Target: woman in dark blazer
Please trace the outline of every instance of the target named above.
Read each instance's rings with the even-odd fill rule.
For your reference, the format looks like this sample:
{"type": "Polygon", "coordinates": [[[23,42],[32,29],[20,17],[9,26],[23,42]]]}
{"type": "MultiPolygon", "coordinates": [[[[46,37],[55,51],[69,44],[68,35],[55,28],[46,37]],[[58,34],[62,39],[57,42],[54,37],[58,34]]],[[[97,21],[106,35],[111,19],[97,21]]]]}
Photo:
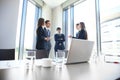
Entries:
{"type": "Polygon", "coordinates": [[[65,48],[64,44],[65,38],[64,34],[61,33],[61,28],[59,26],[57,29],[58,33],[54,35],[55,43],[55,47],[54,48],[56,53],[58,50],[64,50],[65,48]]]}
{"type": "Polygon", "coordinates": [[[79,31],[76,33],[76,37],[70,36],[68,37],[72,38],[81,39],[87,40],[88,39],[87,35],[87,31],[85,30],[85,26],[84,22],[80,22],[80,24],[76,24],[76,29],[79,31]]]}
{"type": "Polygon", "coordinates": [[[49,39],[48,38],[44,36],[46,36],[45,33],[43,25],[44,27],[44,19],[42,18],[41,17],[38,21],[38,27],[36,31],[37,35],[36,49],[39,50],[44,50],[45,48],[45,41],[49,39]]]}
{"type": "Polygon", "coordinates": [[[76,36],[78,39],[82,39],[87,40],[88,39],[87,35],[87,31],[85,30],[85,26],[84,22],[80,22],[80,30],[79,30],[77,35],[76,36]]]}

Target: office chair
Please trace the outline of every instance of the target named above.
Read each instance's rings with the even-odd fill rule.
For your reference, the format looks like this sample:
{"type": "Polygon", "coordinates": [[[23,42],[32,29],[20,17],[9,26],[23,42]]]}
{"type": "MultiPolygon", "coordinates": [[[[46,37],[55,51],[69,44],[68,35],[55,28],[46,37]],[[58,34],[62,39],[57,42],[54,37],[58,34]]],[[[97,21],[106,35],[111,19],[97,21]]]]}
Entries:
{"type": "Polygon", "coordinates": [[[15,49],[0,49],[0,60],[15,60],[15,49]]]}
{"type": "Polygon", "coordinates": [[[30,49],[26,49],[26,51],[35,51],[36,53],[36,59],[48,58],[49,56],[47,51],[46,50],[42,50],[30,49]]]}

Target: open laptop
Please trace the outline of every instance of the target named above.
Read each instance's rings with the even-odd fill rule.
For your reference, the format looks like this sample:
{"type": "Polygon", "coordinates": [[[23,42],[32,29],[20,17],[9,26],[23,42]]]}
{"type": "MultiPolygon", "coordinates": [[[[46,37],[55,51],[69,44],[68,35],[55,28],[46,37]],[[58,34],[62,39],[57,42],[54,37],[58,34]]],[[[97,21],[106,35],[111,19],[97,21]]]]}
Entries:
{"type": "Polygon", "coordinates": [[[91,55],[94,43],[93,41],[83,40],[79,39],[75,39],[73,38],[71,43],[70,50],[69,50],[67,59],[66,64],[77,63],[88,62],[91,55]]]}

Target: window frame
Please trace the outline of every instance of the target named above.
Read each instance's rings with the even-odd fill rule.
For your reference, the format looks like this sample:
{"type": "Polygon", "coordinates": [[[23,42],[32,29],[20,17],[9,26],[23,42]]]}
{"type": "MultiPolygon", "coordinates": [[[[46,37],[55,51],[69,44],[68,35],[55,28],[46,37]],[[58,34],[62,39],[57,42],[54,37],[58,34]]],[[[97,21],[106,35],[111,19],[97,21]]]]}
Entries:
{"type": "MultiPolygon", "coordinates": [[[[101,25],[100,25],[100,5],[99,5],[100,3],[99,3],[99,0],[95,0],[95,3],[94,4],[95,4],[95,16],[96,16],[96,21],[95,22],[96,22],[96,41],[97,42],[96,45],[97,45],[97,50],[96,50],[97,51],[97,56],[100,56],[101,55],[101,30],[100,27],[101,25]]],[[[74,20],[72,20],[72,18],[74,19],[74,16],[73,15],[74,15],[74,7],[73,10],[71,10],[71,14],[70,14],[71,20],[70,21],[71,22],[71,30],[73,30],[73,31],[71,31],[74,36],[74,20]],[[73,12],[73,13],[72,12],[73,12]],[[73,22],[73,23],[72,23],[73,22]],[[73,27],[72,26],[73,26],[73,27]]],[[[78,3],[81,3],[87,0],[80,1],[73,3],[72,5],[68,6],[66,8],[63,8],[63,12],[64,12],[64,10],[68,9],[70,7],[74,5],[74,6],[77,5],[78,3]],[[75,3],[77,3],[76,5],[75,3]]],[[[63,23],[64,26],[63,27],[67,27],[68,25],[64,25],[69,23],[66,23],[67,22],[69,21],[67,19],[64,19],[64,18],[69,18],[64,16],[63,16],[63,20],[67,20],[67,21],[62,21],[65,22],[65,23],[63,23]]],[[[64,31],[67,31],[68,30],[68,28],[64,28],[65,29],[64,31]]],[[[65,42],[65,44],[67,46],[66,42],[67,43],[67,41],[65,42]]],[[[67,32],[65,33],[65,36],[66,36],[67,32]]],[[[67,36],[67,38],[69,37],[67,36]]],[[[67,16],[68,16],[68,13],[67,16]]],[[[68,40],[66,39],[66,40],[68,40]]]]}
{"type": "MultiPolygon", "coordinates": [[[[40,16],[41,18],[42,12],[42,7],[34,2],[34,1],[27,0],[23,0],[22,12],[21,21],[21,25],[20,23],[21,27],[20,25],[20,31],[19,44],[18,55],[18,59],[23,59],[24,49],[24,45],[25,33],[25,29],[26,19],[27,11],[27,7],[28,1],[35,5],[36,7],[34,20],[35,24],[34,22],[34,26],[36,26],[34,29],[36,32],[37,25],[36,27],[37,21],[40,16]]],[[[35,48],[36,40],[36,36],[34,36],[34,38],[33,42],[34,40],[33,44],[33,48],[35,48]]],[[[34,34],[33,33],[33,35],[34,35],[34,34]]]]}

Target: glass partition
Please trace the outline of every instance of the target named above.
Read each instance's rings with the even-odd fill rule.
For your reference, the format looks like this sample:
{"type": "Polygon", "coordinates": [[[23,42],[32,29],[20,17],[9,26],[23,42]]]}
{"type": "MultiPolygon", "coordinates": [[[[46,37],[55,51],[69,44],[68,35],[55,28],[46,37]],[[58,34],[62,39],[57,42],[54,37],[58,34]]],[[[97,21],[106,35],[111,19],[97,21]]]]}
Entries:
{"type": "Polygon", "coordinates": [[[37,6],[36,4],[31,2],[27,0],[24,0],[23,2],[23,6],[21,2],[22,7],[20,8],[22,9],[21,12],[18,13],[20,13],[19,18],[20,19],[18,23],[17,31],[16,42],[16,52],[17,56],[16,54],[16,59],[23,59],[24,55],[26,49],[35,49],[36,39],[36,34],[35,36],[36,32],[38,18],[41,16],[41,7],[37,6]]]}
{"type": "MultiPolygon", "coordinates": [[[[120,29],[120,4],[119,0],[100,0],[100,13],[101,23],[100,21],[101,25],[101,44],[102,54],[108,56],[106,57],[107,59],[105,60],[110,59],[107,61],[112,61],[110,60],[114,61],[118,60],[117,57],[117,55],[120,55],[120,49],[119,51],[120,47],[120,31],[119,33],[120,29]],[[107,3],[107,7],[106,5],[107,3]]],[[[119,60],[120,62],[120,59],[119,60]]]]}

